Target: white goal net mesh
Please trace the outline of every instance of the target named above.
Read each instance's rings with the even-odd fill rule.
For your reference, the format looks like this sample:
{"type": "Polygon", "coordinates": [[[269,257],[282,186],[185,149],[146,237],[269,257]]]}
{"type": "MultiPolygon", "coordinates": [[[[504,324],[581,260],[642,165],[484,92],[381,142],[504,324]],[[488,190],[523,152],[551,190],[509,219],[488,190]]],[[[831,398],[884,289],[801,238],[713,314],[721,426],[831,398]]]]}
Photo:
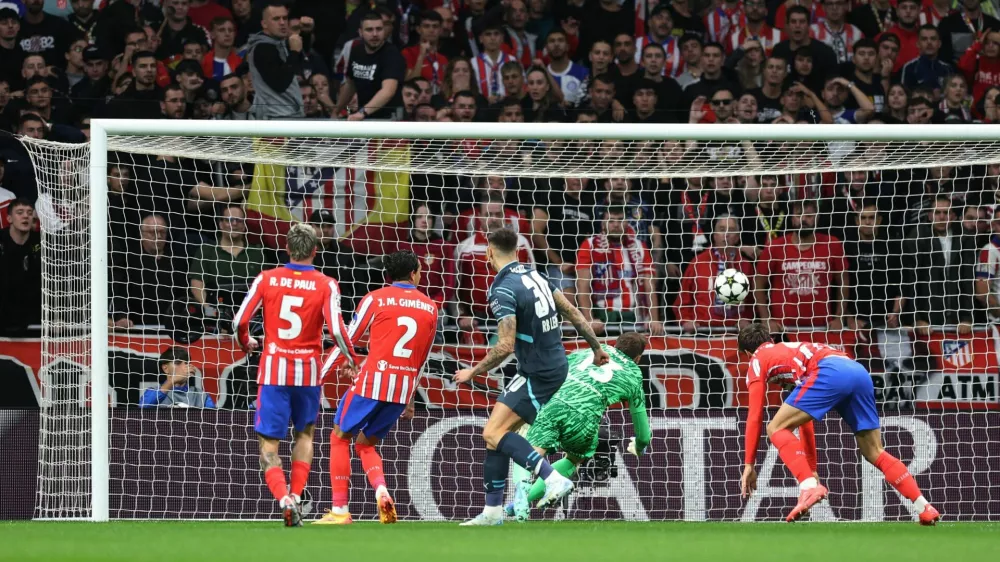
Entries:
{"type": "MultiPolygon", "coordinates": [[[[412,249],[423,262],[423,290],[440,304],[442,321],[417,396],[416,418],[402,421],[379,447],[401,519],[462,519],[482,508],[482,425],[499,390],[517,371],[513,359],[472,386],[454,385],[448,375],[482,357],[493,341],[495,324],[486,310],[485,291],[490,281],[482,233],[503,224],[521,233],[521,254],[579,305],[607,339],[634,329],[654,334],[642,366],[654,439],[649,454],[638,460],[622,455],[632,428],[625,410],[615,406],[605,416],[599,453],[577,475],[577,489],[564,506],[535,517],[644,520],[778,520],[796,502],[797,486],[766,439],[758,452],[759,490],[746,502],[739,495],[747,398],[744,360],[737,355],[735,332],[744,323],[765,317],[789,341],[820,341],[844,348],[872,372],[887,449],[907,463],[928,499],[950,520],[1000,520],[1000,331],[1000,209],[1000,141],[826,141],[819,126],[815,142],[687,141],[295,138],[110,136],[106,185],[89,185],[90,147],[24,139],[37,170],[44,264],[43,395],[37,518],[90,516],[90,190],[107,192],[109,358],[110,434],[110,509],[112,518],[269,519],[278,514],[260,473],[255,433],[256,357],[245,357],[227,331],[235,309],[258,271],[282,263],[283,235],[294,222],[313,223],[325,241],[316,265],[341,283],[344,312],[385,281],[377,258],[398,249],[412,249]],[[715,276],[730,266],[746,272],[754,290],[742,306],[723,306],[711,289],[715,276]],[[164,375],[161,358],[188,357],[195,371],[187,381],[164,375]]],[[[811,510],[813,520],[908,520],[910,508],[858,454],[847,425],[833,412],[816,426],[820,478],[831,491],[829,502],[811,510]]],[[[317,508],[330,508],[329,437],[335,407],[348,382],[328,379],[318,423],[316,454],[307,488],[317,508]]],[[[358,469],[352,479],[351,510],[356,519],[377,518],[372,492],[358,469]]],[[[768,397],[772,413],[782,398],[777,390],[768,397]]],[[[567,327],[567,349],[580,345],[567,327]]]]}

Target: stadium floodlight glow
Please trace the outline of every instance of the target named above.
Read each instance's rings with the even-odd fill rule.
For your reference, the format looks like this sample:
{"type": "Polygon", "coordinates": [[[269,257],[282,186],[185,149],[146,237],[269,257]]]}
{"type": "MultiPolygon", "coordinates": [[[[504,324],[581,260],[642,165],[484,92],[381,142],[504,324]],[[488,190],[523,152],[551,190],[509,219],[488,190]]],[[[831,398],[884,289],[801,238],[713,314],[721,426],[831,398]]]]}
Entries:
{"type": "MultiPolygon", "coordinates": [[[[258,473],[251,414],[233,381],[248,366],[223,335],[200,335],[188,346],[201,362],[198,381],[223,409],[140,409],[129,403],[157,377],[123,373],[118,361],[151,362],[179,331],[197,332],[187,316],[194,297],[187,272],[171,279],[159,332],[126,331],[109,320],[120,304],[141,295],[138,278],[118,276],[143,253],[142,215],[127,204],[165,216],[170,248],[191,263],[215,237],[214,204],[233,198],[291,221],[307,220],[314,210],[329,210],[337,237],[355,240],[366,227],[379,249],[409,237],[417,203],[426,203],[438,234],[455,236],[451,249],[477,230],[476,206],[502,196],[511,211],[504,220],[521,230],[528,244],[579,243],[588,236],[563,190],[577,180],[591,210],[604,207],[611,179],[629,179],[629,224],[650,255],[652,283],[664,315],[675,303],[663,297],[681,278],[663,279],[714,242],[687,222],[703,203],[685,198],[708,192],[721,213],[755,208],[760,176],[774,176],[789,200],[837,200],[855,170],[882,191],[869,191],[893,237],[919,226],[925,213],[924,181],[990,193],[1000,187],[1000,125],[676,125],[134,120],[94,119],[86,146],[23,138],[36,170],[43,243],[42,405],[36,518],[48,519],[267,519],[275,516],[258,473]],[[731,178],[733,193],[706,189],[721,177],[731,178]],[[180,188],[205,187],[199,199],[180,188]],[[490,176],[505,179],[491,188],[490,176]]],[[[794,501],[794,490],[774,484],[785,474],[773,448],[767,449],[758,497],[744,505],[739,499],[741,372],[730,358],[731,334],[691,340],[668,322],[668,336],[648,353],[654,441],[640,471],[620,454],[606,453],[603,466],[584,468],[585,483],[570,500],[568,517],[662,518],[752,520],[777,519],[780,505],[794,501]]],[[[977,364],[995,348],[993,327],[978,325],[972,340],[946,336],[953,312],[985,320],[970,287],[931,329],[930,342],[949,363],[926,375],[899,357],[878,376],[884,383],[881,400],[900,410],[882,419],[889,447],[900,450],[928,496],[949,520],[999,520],[1000,511],[988,472],[1000,464],[996,379],[977,364]]],[[[454,310],[449,307],[444,346],[434,351],[420,397],[432,414],[404,424],[381,447],[401,519],[460,519],[479,488],[477,458],[482,409],[504,375],[460,393],[443,376],[461,362],[454,310]]],[[[821,472],[831,491],[831,504],[850,507],[841,518],[879,520],[907,519],[905,508],[854,454],[853,438],[835,418],[817,426],[821,472]]],[[[313,498],[329,503],[326,442],[333,412],[320,414],[313,498]]],[[[643,284],[627,278],[616,290],[628,293],[637,310],[624,310],[622,326],[646,328],[652,320],[642,306],[650,297],[643,284]]],[[[822,226],[842,233],[854,228],[855,203],[821,208],[822,226]]],[[[922,282],[920,261],[864,278],[895,280],[904,292],[922,282]]],[[[871,345],[886,354],[913,345],[902,330],[877,327],[871,345]]],[[[460,270],[432,282],[453,301],[475,274],[460,270]]],[[[811,336],[846,345],[855,339],[807,318],[819,331],[811,336]]],[[[607,433],[612,450],[624,433],[623,417],[612,413],[607,433]]],[[[561,270],[550,253],[536,247],[533,258],[561,270]]],[[[720,270],[713,262],[703,286],[708,292],[720,270]]],[[[825,507],[814,511],[814,519],[833,519],[835,511],[825,507]]],[[[474,261],[471,253],[448,264],[459,269],[474,261]]],[[[579,293],[570,267],[563,288],[579,293]]],[[[609,286],[588,285],[594,299],[609,286]]],[[[604,225],[595,215],[586,219],[599,231],[604,225]]],[[[883,294],[872,281],[863,294],[883,294]]]]}

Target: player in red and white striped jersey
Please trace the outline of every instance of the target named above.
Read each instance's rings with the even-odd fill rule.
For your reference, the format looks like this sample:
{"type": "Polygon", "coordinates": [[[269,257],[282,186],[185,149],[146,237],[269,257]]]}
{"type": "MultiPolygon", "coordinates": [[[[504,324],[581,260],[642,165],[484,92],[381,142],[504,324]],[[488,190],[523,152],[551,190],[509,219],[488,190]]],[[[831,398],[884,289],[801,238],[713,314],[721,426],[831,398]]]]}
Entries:
{"type": "MultiPolygon", "coordinates": [[[[408,411],[412,414],[412,401],[421,371],[434,341],[438,319],[438,304],[418,290],[421,275],[420,262],[412,251],[399,251],[384,257],[385,272],[394,283],[365,295],[359,305],[349,329],[351,339],[358,339],[369,332],[369,355],[356,374],[353,385],[342,398],[335,416],[335,423],[331,436],[331,473],[333,508],[316,524],[348,524],[352,522],[348,507],[351,470],[350,441],[355,437],[355,447],[370,483],[375,489],[381,523],[395,523],[396,517],[394,503],[386,488],[381,458],[375,448],[376,443],[386,436],[401,416],[408,411]]],[[[343,361],[336,349],[323,368],[325,374],[343,361]]]]}
{"type": "Polygon", "coordinates": [[[240,346],[249,353],[261,346],[249,333],[249,321],[263,305],[264,347],[258,366],[258,396],[255,428],[259,438],[262,466],[266,483],[282,509],[286,526],[301,526],[300,499],[311,468],[315,422],[319,409],[322,378],[320,368],[324,322],[328,325],[335,341],[351,365],[358,364],[340,310],[340,293],[336,282],[313,268],[312,263],[319,245],[318,237],[311,225],[297,224],[290,228],[286,238],[290,262],[285,266],[265,271],[257,276],[234,319],[233,328],[240,346]],[[290,420],[294,427],[290,490],[287,484],[278,452],[279,442],[287,433],[290,420]]]}

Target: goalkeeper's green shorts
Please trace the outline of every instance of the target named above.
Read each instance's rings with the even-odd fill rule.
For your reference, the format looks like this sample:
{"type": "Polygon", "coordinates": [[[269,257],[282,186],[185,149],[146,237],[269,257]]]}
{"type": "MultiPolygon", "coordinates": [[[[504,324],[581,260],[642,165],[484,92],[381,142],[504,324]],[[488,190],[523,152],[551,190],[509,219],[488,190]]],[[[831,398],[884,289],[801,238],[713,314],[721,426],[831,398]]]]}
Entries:
{"type": "Polygon", "coordinates": [[[559,450],[579,459],[590,459],[594,454],[598,445],[601,416],[585,416],[563,405],[557,401],[550,401],[539,413],[529,431],[526,438],[532,446],[544,448],[549,451],[559,450]]]}

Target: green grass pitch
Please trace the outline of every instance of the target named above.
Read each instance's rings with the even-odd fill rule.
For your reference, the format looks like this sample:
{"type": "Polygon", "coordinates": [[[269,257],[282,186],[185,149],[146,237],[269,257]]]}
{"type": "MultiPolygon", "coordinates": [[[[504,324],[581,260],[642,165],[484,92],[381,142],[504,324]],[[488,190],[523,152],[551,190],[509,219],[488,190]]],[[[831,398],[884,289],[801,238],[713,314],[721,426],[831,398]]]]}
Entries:
{"type": "Polygon", "coordinates": [[[223,560],[316,562],[505,561],[644,562],[648,560],[665,560],[738,562],[873,561],[882,562],[919,560],[931,562],[1000,562],[1000,523],[941,524],[934,528],[922,528],[915,524],[791,524],[567,522],[512,523],[492,528],[461,528],[453,523],[401,523],[389,527],[367,522],[345,527],[311,526],[286,530],[279,523],[191,522],[119,522],[105,523],[16,522],[0,524],[0,561],[55,561],[136,562],[155,561],[218,562],[223,560]]]}

